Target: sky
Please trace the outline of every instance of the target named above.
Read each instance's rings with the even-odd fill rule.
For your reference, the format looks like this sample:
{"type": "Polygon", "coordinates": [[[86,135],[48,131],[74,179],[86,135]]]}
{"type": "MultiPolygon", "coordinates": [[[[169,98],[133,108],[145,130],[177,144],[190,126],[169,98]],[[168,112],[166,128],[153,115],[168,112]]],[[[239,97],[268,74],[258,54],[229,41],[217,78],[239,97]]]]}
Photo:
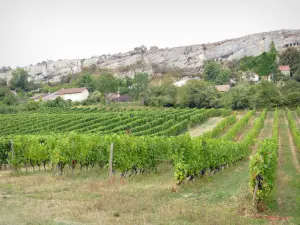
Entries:
{"type": "Polygon", "coordinates": [[[0,66],[25,66],[48,60],[89,58],[95,55],[110,54],[131,51],[135,46],[145,45],[146,47],[157,46],[161,48],[207,43],[244,36],[249,34],[284,29],[300,29],[299,0],[251,0],[247,1],[241,0],[187,0],[181,1],[171,0],[56,0],[0,0],[0,66]]]}

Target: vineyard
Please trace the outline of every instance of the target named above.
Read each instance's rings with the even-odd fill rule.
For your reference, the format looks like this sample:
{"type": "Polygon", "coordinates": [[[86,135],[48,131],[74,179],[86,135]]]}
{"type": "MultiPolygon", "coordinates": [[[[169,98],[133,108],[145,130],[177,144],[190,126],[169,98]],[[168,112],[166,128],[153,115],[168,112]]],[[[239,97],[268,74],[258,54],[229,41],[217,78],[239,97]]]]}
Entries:
{"type": "MultiPolygon", "coordinates": [[[[51,174],[51,179],[64,175],[74,177],[83,174],[88,177],[95,173],[103,175],[102,179],[106,179],[109,165],[112,169],[114,179],[128,180],[159,176],[164,167],[169,179],[173,180],[172,191],[179,198],[180,192],[194,192],[188,184],[193,186],[200,182],[202,188],[197,191],[199,199],[212,184],[205,185],[208,179],[214,178],[212,190],[219,191],[218,187],[222,182],[230,187],[227,194],[233,198],[231,188],[248,196],[250,192],[251,200],[242,200],[260,212],[267,213],[269,217],[273,217],[279,220],[288,220],[290,216],[294,217],[289,221],[300,221],[300,215],[296,213],[300,206],[298,201],[300,197],[296,190],[300,187],[299,182],[300,168],[299,164],[300,136],[300,109],[293,111],[286,109],[268,111],[267,109],[236,112],[224,109],[161,109],[117,110],[81,108],[65,109],[53,109],[46,111],[41,110],[28,114],[0,115],[0,169],[4,171],[10,171],[14,174],[26,173],[43,174],[51,174]],[[192,128],[200,124],[204,124],[211,118],[222,118],[220,122],[212,126],[210,130],[196,137],[191,137],[188,132],[192,128]],[[293,184],[283,180],[282,171],[292,180],[293,184]],[[283,204],[291,204],[294,208],[287,211],[283,204]],[[283,186],[291,193],[283,193],[283,186]],[[288,143],[283,138],[290,134],[288,143]],[[296,202],[289,199],[292,194],[296,202]],[[237,186],[237,181],[244,185],[237,186]],[[286,168],[287,164],[292,167],[286,168]],[[227,180],[222,180],[228,176],[227,180]],[[223,181],[218,183],[218,179],[223,181]],[[274,206],[275,202],[279,204],[274,206]]],[[[266,218],[251,219],[237,216],[238,220],[230,224],[259,224],[266,218]]],[[[207,214],[213,213],[207,210],[207,214]]]]}

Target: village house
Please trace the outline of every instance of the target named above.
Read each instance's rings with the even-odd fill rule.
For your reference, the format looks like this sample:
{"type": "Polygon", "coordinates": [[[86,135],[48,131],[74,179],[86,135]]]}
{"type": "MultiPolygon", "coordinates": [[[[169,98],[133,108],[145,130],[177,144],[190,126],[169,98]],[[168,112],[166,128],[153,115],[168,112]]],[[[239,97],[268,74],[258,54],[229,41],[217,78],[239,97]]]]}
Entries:
{"type": "Polygon", "coordinates": [[[230,85],[226,84],[228,85],[217,85],[215,86],[216,90],[218,90],[220,92],[228,92],[230,88],[230,85]]]}
{"type": "Polygon", "coordinates": [[[87,88],[71,88],[69,89],[62,89],[58,91],[55,93],[56,97],[60,97],[65,100],[70,100],[75,102],[82,101],[86,100],[89,96],[89,90],[88,92],[87,88]]]}
{"type": "Polygon", "coordinates": [[[128,95],[122,95],[119,93],[110,93],[106,95],[106,100],[110,102],[127,102],[131,101],[131,97],[128,95]]]}
{"type": "Polygon", "coordinates": [[[290,66],[288,65],[282,65],[278,67],[278,69],[282,74],[290,77],[290,66]]]}
{"type": "Polygon", "coordinates": [[[260,79],[262,80],[269,81],[269,83],[272,79],[272,74],[271,74],[267,76],[261,76],[260,79]]]}
{"type": "Polygon", "coordinates": [[[244,74],[242,77],[242,79],[246,80],[250,82],[257,83],[255,82],[259,82],[260,78],[258,74],[254,73],[249,73],[251,74],[247,73],[249,74],[244,74]]]}
{"type": "Polygon", "coordinates": [[[34,95],[31,99],[32,99],[35,101],[43,101],[54,100],[58,97],[60,97],[65,100],[78,101],[82,101],[87,99],[89,95],[89,93],[87,89],[85,88],[71,88],[69,89],[62,89],[54,93],[46,93],[38,94],[34,95]]]}

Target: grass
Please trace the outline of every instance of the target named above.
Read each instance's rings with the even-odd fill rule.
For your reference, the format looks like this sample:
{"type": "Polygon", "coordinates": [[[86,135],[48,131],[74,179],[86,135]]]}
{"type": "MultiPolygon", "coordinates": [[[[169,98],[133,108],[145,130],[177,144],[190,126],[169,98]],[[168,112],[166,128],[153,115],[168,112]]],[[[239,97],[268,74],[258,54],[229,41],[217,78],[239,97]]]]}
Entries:
{"type": "MultiPolygon", "coordinates": [[[[106,168],[96,171],[84,171],[80,174],[77,170],[75,177],[71,177],[68,171],[61,177],[54,176],[49,172],[30,172],[13,175],[6,171],[0,173],[0,224],[14,225],[23,224],[81,224],[168,224],[172,225],[185,224],[206,224],[210,225],[221,224],[300,224],[300,178],[292,162],[292,155],[288,139],[287,125],[281,110],[279,129],[281,141],[279,151],[279,162],[276,187],[267,204],[267,210],[262,213],[268,216],[293,217],[286,222],[280,220],[272,221],[261,218],[251,209],[251,197],[248,184],[249,180],[248,159],[246,158],[216,174],[212,176],[208,175],[190,182],[186,182],[179,187],[174,184],[172,166],[167,163],[160,165],[157,172],[148,174],[140,174],[124,179],[115,178],[112,182],[106,178],[108,173],[106,168]]],[[[259,136],[259,140],[266,138],[272,125],[273,115],[269,112],[265,126],[259,136]]]]}
{"type": "Polygon", "coordinates": [[[219,124],[224,118],[222,117],[213,117],[211,118],[210,118],[204,123],[194,127],[189,130],[191,137],[196,137],[201,135],[206,132],[211,130],[219,124]]]}
{"type": "Polygon", "coordinates": [[[289,224],[300,224],[300,175],[296,169],[293,163],[293,157],[292,153],[290,149],[291,147],[289,141],[288,125],[285,113],[281,110],[279,117],[280,118],[279,123],[279,156],[277,178],[277,188],[275,192],[277,199],[277,204],[270,205],[274,213],[282,216],[293,217],[289,220],[289,224]]]}
{"type": "Polygon", "coordinates": [[[211,177],[208,176],[182,186],[178,189],[173,182],[171,166],[167,164],[161,165],[157,173],[138,175],[123,180],[117,179],[111,184],[106,178],[107,171],[103,170],[99,173],[93,172],[86,172],[73,178],[66,175],[61,177],[55,177],[46,172],[30,172],[26,175],[14,176],[8,173],[2,176],[0,182],[0,197],[1,201],[0,208],[0,224],[257,224],[258,220],[244,217],[245,201],[249,201],[247,159],[211,177]]]}

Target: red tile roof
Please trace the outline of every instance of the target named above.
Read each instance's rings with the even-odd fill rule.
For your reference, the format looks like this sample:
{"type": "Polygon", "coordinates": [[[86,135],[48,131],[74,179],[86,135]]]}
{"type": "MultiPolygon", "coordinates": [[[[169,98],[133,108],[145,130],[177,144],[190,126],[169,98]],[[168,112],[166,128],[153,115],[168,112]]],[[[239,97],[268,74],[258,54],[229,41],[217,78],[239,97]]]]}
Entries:
{"type": "Polygon", "coordinates": [[[69,89],[62,89],[55,93],[56,95],[60,95],[69,94],[81,93],[87,89],[88,88],[71,88],[69,89]]]}
{"type": "Polygon", "coordinates": [[[277,68],[281,71],[290,71],[290,66],[288,65],[282,65],[277,68]]]}

